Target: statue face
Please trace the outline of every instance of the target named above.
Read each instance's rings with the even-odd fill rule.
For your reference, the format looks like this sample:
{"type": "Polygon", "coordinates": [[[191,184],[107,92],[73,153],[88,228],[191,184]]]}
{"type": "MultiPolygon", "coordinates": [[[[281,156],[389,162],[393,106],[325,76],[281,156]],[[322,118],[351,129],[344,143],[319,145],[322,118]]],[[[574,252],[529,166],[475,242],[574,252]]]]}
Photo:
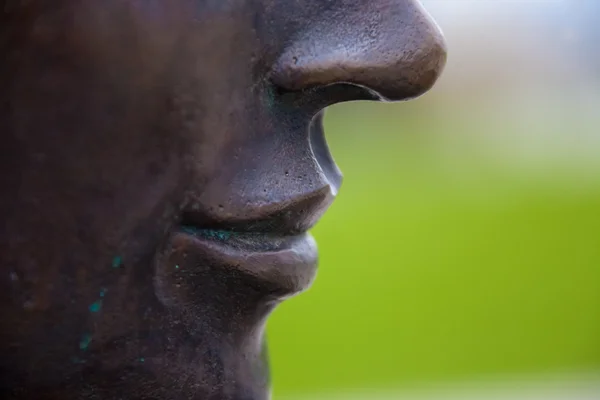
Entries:
{"type": "Polygon", "coordinates": [[[316,271],[316,246],[307,232],[327,209],[339,188],[341,176],[328,151],[323,134],[321,109],[334,103],[363,99],[406,100],[428,91],[442,70],[446,53],[441,34],[415,0],[317,0],[295,1],[256,0],[36,1],[4,3],[6,11],[0,18],[0,82],[2,149],[0,167],[3,190],[0,196],[1,338],[0,384],[18,398],[40,398],[40,393],[52,393],[60,398],[112,398],[117,395],[132,398],[267,399],[268,379],[262,340],[265,318],[279,301],[308,287],[316,271]]]}

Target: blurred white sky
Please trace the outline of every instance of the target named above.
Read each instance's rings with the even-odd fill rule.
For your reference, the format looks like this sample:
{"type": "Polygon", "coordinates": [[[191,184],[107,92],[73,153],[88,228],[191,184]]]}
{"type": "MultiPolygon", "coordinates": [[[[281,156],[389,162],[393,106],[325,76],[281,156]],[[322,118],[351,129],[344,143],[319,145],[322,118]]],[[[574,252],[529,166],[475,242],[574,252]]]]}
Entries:
{"type": "Polygon", "coordinates": [[[489,13],[510,12],[517,10],[527,12],[544,12],[553,8],[555,9],[569,6],[570,3],[587,0],[420,0],[426,7],[426,8],[445,18],[458,18],[462,19],[470,17],[476,18],[489,13]]]}
{"type": "Polygon", "coordinates": [[[590,170],[590,162],[596,169],[600,147],[600,75],[600,0],[420,0],[439,24],[446,37],[448,48],[448,59],[445,71],[435,88],[423,98],[425,102],[431,102],[429,110],[444,114],[431,117],[448,119],[448,115],[470,122],[467,130],[447,125],[446,129],[452,136],[472,131],[489,142],[489,148],[507,155],[501,155],[515,164],[521,155],[527,164],[538,159],[543,160],[541,166],[546,168],[546,160],[554,161],[560,159],[571,164],[583,164],[582,168],[590,170]]]}
{"type": "Polygon", "coordinates": [[[600,47],[598,43],[600,28],[600,1],[596,0],[421,0],[425,6],[438,22],[445,34],[448,42],[449,53],[447,78],[460,80],[461,76],[469,77],[472,82],[461,82],[460,87],[481,85],[476,79],[483,77],[486,82],[493,73],[494,80],[505,88],[514,85],[521,86],[525,83],[536,86],[545,86],[550,79],[554,85],[564,84],[570,88],[586,85],[589,80],[598,78],[600,63],[594,64],[600,57],[600,47]]]}

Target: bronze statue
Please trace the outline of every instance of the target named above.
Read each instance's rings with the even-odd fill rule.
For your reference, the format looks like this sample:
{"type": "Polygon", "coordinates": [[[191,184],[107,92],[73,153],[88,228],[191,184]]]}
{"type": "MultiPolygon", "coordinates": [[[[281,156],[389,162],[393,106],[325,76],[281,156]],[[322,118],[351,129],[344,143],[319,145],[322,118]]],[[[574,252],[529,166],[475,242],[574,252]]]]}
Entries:
{"type": "Polygon", "coordinates": [[[440,31],[415,0],[3,0],[0,16],[0,131],[2,135],[0,215],[0,399],[175,399],[260,400],[269,398],[269,376],[263,337],[265,321],[278,302],[308,287],[316,270],[316,246],[308,232],[334,199],[342,178],[329,154],[323,134],[321,110],[334,103],[363,99],[404,100],[421,95],[433,85],[445,62],[445,47],[440,31]]]}

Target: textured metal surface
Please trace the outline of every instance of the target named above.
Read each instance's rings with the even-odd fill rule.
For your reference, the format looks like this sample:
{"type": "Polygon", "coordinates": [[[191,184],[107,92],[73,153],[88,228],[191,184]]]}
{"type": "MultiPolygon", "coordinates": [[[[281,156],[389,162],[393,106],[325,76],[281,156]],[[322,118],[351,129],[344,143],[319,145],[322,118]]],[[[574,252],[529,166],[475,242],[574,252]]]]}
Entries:
{"type": "Polygon", "coordinates": [[[313,0],[299,1],[81,0],[5,0],[0,15],[0,128],[2,134],[0,216],[0,382],[3,398],[32,399],[214,399],[259,400],[268,398],[269,377],[263,335],[266,317],[281,300],[307,288],[316,272],[316,246],[307,233],[335,198],[342,177],[329,154],[323,135],[320,111],[329,104],[360,99],[404,100],[420,95],[432,86],[446,61],[442,35],[418,4],[411,0],[313,0]]]}

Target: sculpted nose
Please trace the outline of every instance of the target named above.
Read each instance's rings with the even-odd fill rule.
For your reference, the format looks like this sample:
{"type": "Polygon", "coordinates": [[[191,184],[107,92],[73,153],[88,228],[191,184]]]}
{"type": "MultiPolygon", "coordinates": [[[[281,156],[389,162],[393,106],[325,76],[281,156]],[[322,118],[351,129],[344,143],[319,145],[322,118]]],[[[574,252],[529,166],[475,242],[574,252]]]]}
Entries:
{"type": "Polygon", "coordinates": [[[375,0],[367,1],[341,1],[339,9],[334,7],[324,12],[294,40],[277,61],[273,70],[272,81],[281,88],[291,91],[296,91],[342,83],[349,83],[367,88],[376,98],[393,101],[414,98],[429,90],[440,75],[446,60],[446,46],[441,32],[433,20],[416,0],[375,0]]]}

